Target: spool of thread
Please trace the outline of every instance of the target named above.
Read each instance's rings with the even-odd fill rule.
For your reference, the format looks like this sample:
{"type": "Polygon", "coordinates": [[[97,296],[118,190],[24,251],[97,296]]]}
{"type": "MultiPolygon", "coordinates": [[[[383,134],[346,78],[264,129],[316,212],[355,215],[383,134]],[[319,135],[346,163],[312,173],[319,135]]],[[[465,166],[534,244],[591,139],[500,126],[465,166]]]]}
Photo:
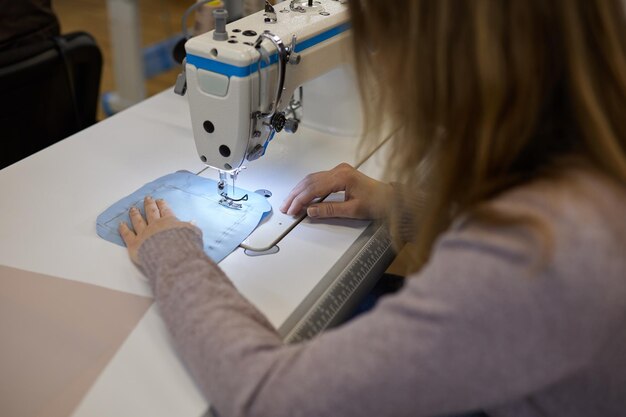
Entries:
{"type": "MultiPolygon", "coordinates": [[[[196,36],[214,29],[215,27],[215,22],[213,16],[213,10],[220,9],[224,8],[224,4],[222,0],[213,0],[201,6],[196,10],[195,17],[195,21],[193,30],[194,32],[194,36],[196,36]]],[[[202,0],[197,0],[198,2],[202,0]]]]}

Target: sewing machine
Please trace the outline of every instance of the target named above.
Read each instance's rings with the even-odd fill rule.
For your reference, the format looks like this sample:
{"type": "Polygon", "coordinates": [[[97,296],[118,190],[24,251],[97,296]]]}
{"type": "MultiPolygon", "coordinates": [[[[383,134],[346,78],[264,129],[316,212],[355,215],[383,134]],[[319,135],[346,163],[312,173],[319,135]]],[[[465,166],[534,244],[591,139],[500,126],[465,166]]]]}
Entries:
{"type": "Polygon", "coordinates": [[[360,125],[360,112],[359,101],[349,63],[351,38],[346,1],[332,0],[290,0],[272,6],[266,2],[265,10],[228,24],[226,11],[216,12],[216,30],[190,39],[186,44],[186,64],[175,90],[180,94],[187,92],[194,138],[199,158],[207,165],[219,171],[218,191],[223,197],[221,204],[234,208],[239,206],[236,199],[228,194],[226,183],[229,175],[233,183],[247,161],[253,161],[264,155],[269,143],[278,131],[295,132],[301,122],[331,133],[357,136],[360,125]]]}

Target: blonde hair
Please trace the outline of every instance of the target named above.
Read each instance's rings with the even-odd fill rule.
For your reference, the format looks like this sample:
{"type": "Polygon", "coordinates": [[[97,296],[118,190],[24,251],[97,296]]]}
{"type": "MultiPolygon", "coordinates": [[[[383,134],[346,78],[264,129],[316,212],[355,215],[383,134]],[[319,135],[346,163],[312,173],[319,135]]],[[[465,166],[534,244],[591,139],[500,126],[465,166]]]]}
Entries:
{"type": "MultiPolygon", "coordinates": [[[[564,157],[579,154],[618,180],[626,184],[626,21],[621,0],[397,0],[391,2],[376,0],[351,0],[350,5],[356,60],[370,142],[381,136],[380,126],[394,126],[399,130],[392,140],[388,170],[397,174],[396,178],[429,196],[418,212],[420,227],[415,239],[420,264],[427,259],[434,241],[458,214],[475,212],[482,203],[515,186],[562,169],[564,157]]],[[[488,214],[496,224],[501,221],[496,214],[488,214]]]]}

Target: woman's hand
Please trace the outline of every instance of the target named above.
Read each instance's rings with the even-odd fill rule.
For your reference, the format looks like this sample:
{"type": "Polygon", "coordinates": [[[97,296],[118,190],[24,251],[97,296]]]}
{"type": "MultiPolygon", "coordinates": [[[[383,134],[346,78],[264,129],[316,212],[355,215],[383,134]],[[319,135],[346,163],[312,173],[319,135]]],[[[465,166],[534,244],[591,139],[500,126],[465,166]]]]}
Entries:
{"type": "Polygon", "coordinates": [[[297,215],[303,208],[307,207],[307,213],[310,217],[323,218],[336,217],[362,219],[376,219],[384,217],[388,213],[393,192],[391,185],[377,181],[361,173],[347,163],[342,163],[331,170],[314,173],[307,176],[293,189],[280,208],[281,212],[292,215],[297,215]],[[310,204],[314,199],[322,198],[331,193],[345,190],[345,200],[341,202],[323,202],[310,204]]]}
{"type": "Polygon", "coordinates": [[[130,258],[135,264],[140,265],[138,257],[138,252],[139,248],[143,242],[156,233],[169,229],[184,227],[196,227],[188,222],[183,222],[177,219],[172,211],[167,205],[164,200],[155,200],[148,196],[144,200],[144,208],[146,215],[146,220],[135,206],[131,208],[129,214],[134,231],[130,229],[126,223],[121,223],[119,227],[120,234],[128,249],[130,258]]]}

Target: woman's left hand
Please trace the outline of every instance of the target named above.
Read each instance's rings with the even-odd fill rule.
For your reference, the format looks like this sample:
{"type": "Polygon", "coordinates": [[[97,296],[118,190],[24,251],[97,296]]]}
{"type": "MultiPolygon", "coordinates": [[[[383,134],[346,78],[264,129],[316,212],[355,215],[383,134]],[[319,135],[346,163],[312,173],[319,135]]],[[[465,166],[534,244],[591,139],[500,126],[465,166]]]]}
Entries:
{"type": "Polygon", "coordinates": [[[144,207],[146,215],[146,219],[144,219],[139,209],[132,207],[129,213],[132,225],[134,231],[124,222],[120,224],[119,229],[120,234],[128,249],[129,255],[131,259],[135,264],[140,265],[138,254],[140,246],[150,237],[159,232],[170,229],[185,227],[196,228],[191,223],[179,221],[164,200],[155,200],[147,195],[144,200],[144,207]]]}

